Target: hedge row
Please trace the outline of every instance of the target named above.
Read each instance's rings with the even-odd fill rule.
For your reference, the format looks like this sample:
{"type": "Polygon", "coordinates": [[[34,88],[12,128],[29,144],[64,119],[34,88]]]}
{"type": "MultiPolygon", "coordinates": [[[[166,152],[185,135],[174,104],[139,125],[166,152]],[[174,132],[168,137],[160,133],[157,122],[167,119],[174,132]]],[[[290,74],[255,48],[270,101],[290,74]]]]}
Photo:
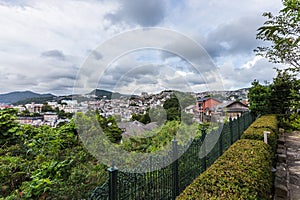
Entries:
{"type": "Polygon", "coordinates": [[[249,126],[247,130],[245,130],[241,138],[243,139],[264,140],[264,131],[268,131],[271,133],[269,134],[268,135],[268,143],[272,148],[273,152],[275,153],[277,141],[278,127],[278,121],[276,115],[264,115],[257,119],[254,123],[249,126]]]}
{"type": "Polygon", "coordinates": [[[272,152],[270,146],[261,141],[255,140],[242,139],[233,144],[223,155],[219,157],[213,165],[197,178],[177,197],[177,200],[196,199],[269,199],[271,194],[272,178],[271,170],[272,162],[272,152]]]}

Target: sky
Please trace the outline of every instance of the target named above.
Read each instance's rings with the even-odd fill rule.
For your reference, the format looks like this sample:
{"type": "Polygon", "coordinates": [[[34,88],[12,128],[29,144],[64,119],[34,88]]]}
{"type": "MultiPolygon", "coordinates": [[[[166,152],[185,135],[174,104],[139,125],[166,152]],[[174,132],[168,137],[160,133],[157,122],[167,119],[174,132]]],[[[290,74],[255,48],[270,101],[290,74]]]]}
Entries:
{"type": "Polygon", "coordinates": [[[266,19],[261,15],[265,12],[271,12],[275,14],[282,8],[282,0],[187,0],[183,1],[175,0],[63,0],[0,0],[0,93],[30,90],[34,92],[61,95],[91,91],[95,87],[128,94],[140,94],[141,92],[156,93],[166,89],[197,92],[208,90],[232,90],[251,86],[253,79],[271,82],[275,75],[274,64],[269,63],[266,59],[256,56],[253,50],[258,46],[263,45],[262,41],[256,40],[256,31],[266,19]]]}

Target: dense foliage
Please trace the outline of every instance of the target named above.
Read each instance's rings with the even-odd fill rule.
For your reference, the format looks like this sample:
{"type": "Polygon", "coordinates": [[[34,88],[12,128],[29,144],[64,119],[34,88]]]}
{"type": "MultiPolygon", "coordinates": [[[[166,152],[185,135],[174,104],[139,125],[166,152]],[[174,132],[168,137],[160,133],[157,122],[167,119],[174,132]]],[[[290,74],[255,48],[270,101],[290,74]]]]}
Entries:
{"type": "Polygon", "coordinates": [[[277,77],[274,78],[272,84],[268,84],[262,85],[256,80],[253,82],[248,95],[250,103],[250,108],[253,113],[258,114],[288,114],[297,112],[300,108],[300,92],[299,94],[300,88],[300,81],[295,74],[291,74],[286,71],[277,70],[277,77]]]}
{"type": "Polygon", "coordinates": [[[140,122],[144,124],[147,124],[151,122],[151,119],[149,114],[149,110],[148,108],[145,114],[135,114],[135,112],[132,116],[131,120],[134,121],[135,121],[135,120],[140,122]]]}
{"type": "Polygon", "coordinates": [[[70,123],[57,128],[51,128],[47,126],[42,126],[37,128],[29,125],[20,125],[15,120],[15,110],[2,110],[0,113],[0,120],[1,138],[0,143],[1,147],[0,152],[0,180],[1,186],[0,199],[80,199],[87,198],[92,190],[98,185],[102,184],[106,178],[106,167],[98,163],[84,148],[78,138],[73,119],[70,123]]]}
{"type": "Polygon", "coordinates": [[[147,153],[156,151],[161,150],[166,146],[171,143],[171,142],[175,135],[180,145],[182,141],[186,141],[190,138],[196,137],[200,135],[201,126],[195,124],[191,125],[187,125],[178,121],[170,121],[160,127],[148,132],[144,133],[143,137],[135,137],[123,138],[121,146],[125,150],[133,152],[140,152],[147,153]]]}
{"type": "Polygon", "coordinates": [[[257,38],[267,42],[265,46],[259,47],[255,50],[257,54],[266,57],[271,62],[284,64],[286,68],[285,71],[277,70],[278,74],[271,85],[262,86],[256,81],[254,82],[249,94],[249,97],[251,105],[251,111],[262,114],[273,113],[286,115],[282,117],[282,124],[285,128],[293,130],[300,130],[300,117],[299,113],[300,109],[300,82],[299,78],[300,66],[299,59],[300,61],[300,0],[282,0],[284,8],[280,10],[279,14],[276,16],[269,12],[263,14],[267,19],[263,25],[263,26],[258,29],[257,38]]]}
{"type": "Polygon", "coordinates": [[[255,114],[255,115],[262,114],[270,113],[270,89],[268,85],[263,85],[258,82],[260,81],[255,80],[252,82],[252,86],[249,90],[248,99],[249,97],[250,104],[250,108],[251,112],[255,114]]]}
{"type": "Polygon", "coordinates": [[[300,131],[300,115],[295,113],[292,114],[287,116],[285,115],[280,115],[278,116],[279,118],[280,127],[285,129],[287,132],[291,132],[297,130],[295,131],[300,131]]]}
{"type": "Polygon", "coordinates": [[[110,141],[111,142],[115,143],[119,143],[121,141],[122,137],[122,131],[118,126],[114,117],[112,116],[106,118],[98,114],[100,113],[96,112],[96,117],[99,123],[99,124],[103,131],[110,141]]]}
{"type": "Polygon", "coordinates": [[[271,162],[272,155],[270,147],[261,141],[242,139],[233,144],[221,157],[219,157],[213,165],[197,178],[177,197],[178,200],[197,199],[261,199],[259,200],[270,199],[272,183],[272,177],[271,170],[272,160],[271,162]]]}

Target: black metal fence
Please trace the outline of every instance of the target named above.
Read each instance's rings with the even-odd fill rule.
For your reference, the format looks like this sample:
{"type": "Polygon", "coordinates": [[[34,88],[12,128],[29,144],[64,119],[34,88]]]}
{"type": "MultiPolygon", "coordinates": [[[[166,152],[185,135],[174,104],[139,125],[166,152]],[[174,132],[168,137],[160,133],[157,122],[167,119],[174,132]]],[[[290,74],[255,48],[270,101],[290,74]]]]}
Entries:
{"type": "Polygon", "coordinates": [[[154,200],[174,199],[198,176],[214,163],[214,161],[236,141],[240,138],[243,132],[255,119],[250,113],[246,113],[239,117],[232,119],[230,118],[228,123],[223,124],[223,126],[219,126],[219,130],[212,130],[208,134],[206,128],[201,130],[202,134],[200,138],[195,139],[185,146],[179,145],[175,138],[172,142],[172,149],[164,158],[152,156],[149,162],[142,166],[149,167],[149,172],[141,173],[130,173],[119,171],[114,167],[108,168],[109,177],[107,181],[101,186],[95,188],[90,197],[91,200],[98,199],[121,200],[142,200],[149,199],[154,200]],[[199,152],[204,149],[205,145],[214,147],[207,154],[203,153],[204,156],[200,156],[199,152]],[[212,137],[217,136],[217,142],[212,140],[205,140],[206,136],[212,137]],[[173,163],[170,165],[166,165],[163,163],[173,163]],[[156,169],[160,168],[159,170],[153,171],[150,169],[156,169]],[[153,165],[160,165],[165,167],[155,166],[153,165]],[[181,155],[179,159],[177,155],[181,155]]]}

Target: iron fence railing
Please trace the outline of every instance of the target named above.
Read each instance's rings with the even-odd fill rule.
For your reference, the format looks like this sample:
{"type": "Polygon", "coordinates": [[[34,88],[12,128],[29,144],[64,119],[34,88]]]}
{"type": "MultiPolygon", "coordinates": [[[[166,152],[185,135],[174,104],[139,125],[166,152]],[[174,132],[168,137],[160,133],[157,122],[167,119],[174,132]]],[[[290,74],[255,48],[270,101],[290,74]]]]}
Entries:
{"type": "Polygon", "coordinates": [[[107,181],[102,185],[95,188],[89,199],[94,200],[106,199],[113,200],[140,200],[175,199],[185,188],[187,186],[198,176],[214,163],[214,161],[236,141],[240,138],[243,132],[256,118],[250,113],[244,113],[241,117],[237,117],[234,119],[230,118],[228,123],[223,124],[223,126],[219,126],[219,129],[213,130],[208,133],[206,129],[201,130],[202,134],[200,138],[195,139],[185,146],[179,145],[175,138],[172,142],[172,150],[165,155],[165,157],[153,157],[143,165],[139,165],[143,167],[148,167],[148,172],[142,173],[133,173],[118,171],[118,169],[114,167],[108,168],[109,177],[107,181]],[[158,165],[162,162],[170,162],[170,158],[174,162],[170,165],[162,167],[158,170],[153,171],[151,168],[158,169],[158,165]],[[205,145],[214,147],[206,154],[202,152],[204,156],[200,156],[198,152],[205,150],[205,145]],[[217,140],[205,140],[206,136],[218,138],[217,140]],[[182,155],[177,159],[173,159],[180,155],[182,155]]]}

